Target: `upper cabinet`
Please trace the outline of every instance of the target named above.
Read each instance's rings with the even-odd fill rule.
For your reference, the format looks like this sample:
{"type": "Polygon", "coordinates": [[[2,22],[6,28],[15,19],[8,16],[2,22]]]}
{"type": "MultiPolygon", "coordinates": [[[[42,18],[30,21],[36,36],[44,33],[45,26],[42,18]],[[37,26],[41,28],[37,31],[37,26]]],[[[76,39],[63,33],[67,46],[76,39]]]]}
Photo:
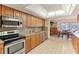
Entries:
{"type": "Polygon", "coordinates": [[[41,27],[44,25],[43,21],[45,20],[39,19],[41,18],[33,17],[32,15],[32,26],[35,27],[41,27]]]}
{"type": "Polygon", "coordinates": [[[32,20],[33,22],[32,17],[31,15],[27,15],[27,27],[32,27],[33,25],[33,23],[32,20]]]}
{"type": "Polygon", "coordinates": [[[36,17],[33,17],[32,15],[32,19],[31,23],[33,27],[36,27],[37,25],[36,21],[36,17]]]}
{"type": "Polygon", "coordinates": [[[2,5],[2,16],[9,16],[13,17],[13,9],[2,5]]]}
{"type": "Polygon", "coordinates": [[[14,9],[14,17],[17,18],[21,19],[21,14],[23,13],[14,9]]]}
{"type": "Polygon", "coordinates": [[[40,27],[44,26],[44,20],[40,18],[33,16],[29,14],[24,13],[15,9],[13,9],[3,5],[0,5],[0,13],[2,16],[6,16],[11,17],[9,16],[16,18],[21,19],[21,21],[22,21],[24,26],[27,27],[40,27]]]}
{"type": "Polygon", "coordinates": [[[21,15],[22,19],[22,22],[24,27],[26,27],[27,24],[26,21],[27,23],[26,18],[27,18],[25,13],[22,13],[22,17],[21,15]]]}
{"type": "Polygon", "coordinates": [[[0,16],[1,14],[1,4],[0,6],[0,16]]]}

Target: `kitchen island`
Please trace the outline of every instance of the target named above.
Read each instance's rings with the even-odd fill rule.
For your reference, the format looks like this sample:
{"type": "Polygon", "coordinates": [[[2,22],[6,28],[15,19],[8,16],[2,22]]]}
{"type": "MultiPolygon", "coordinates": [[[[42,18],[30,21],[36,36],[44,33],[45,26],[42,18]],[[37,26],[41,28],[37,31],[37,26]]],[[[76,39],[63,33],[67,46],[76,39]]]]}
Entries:
{"type": "Polygon", "coordinates": [[[79,54],[79,31],[77,31],[73,33],[72,36],[72,44],[74,49],[77,54],[79,54]]]}
{"type": "Polygon", "coordinates": [[[3,48],[4,44],[2,40],[0,40],[0,54],[3,54],[3,50],[4,46],[3,48]]]}

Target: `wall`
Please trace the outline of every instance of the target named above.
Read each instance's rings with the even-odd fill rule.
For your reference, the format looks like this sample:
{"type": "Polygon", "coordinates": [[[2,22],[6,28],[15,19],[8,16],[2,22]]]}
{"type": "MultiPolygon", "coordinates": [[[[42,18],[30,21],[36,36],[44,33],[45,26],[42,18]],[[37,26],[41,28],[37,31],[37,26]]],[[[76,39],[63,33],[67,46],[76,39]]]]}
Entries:
{"type": "Polygon", "coordinates": [[[60,24],[63,23],[72,23],[77,22],[77,15],[74,15],[70,16],[66,16],[54,19],[52,20],[55,22],[57,22],[57,27],[59,31],[60,29],[60,24]]]}
{"type": "Polygon", "coordinates": [[[50,21],[48,21],[48,38],[50,38],[50,21]]]}

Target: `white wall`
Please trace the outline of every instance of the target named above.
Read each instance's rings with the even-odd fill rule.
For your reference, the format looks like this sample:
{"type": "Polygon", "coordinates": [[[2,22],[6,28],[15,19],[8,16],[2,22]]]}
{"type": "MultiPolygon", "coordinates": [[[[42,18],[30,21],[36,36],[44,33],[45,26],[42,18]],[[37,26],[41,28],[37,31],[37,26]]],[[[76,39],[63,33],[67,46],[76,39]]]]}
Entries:
{"type": "Polygon", "coordinates": [[[48,38],[50,38],[50,21],[48,21],[48,38]]]}
{"type": "Polygon", "coordinates": [[[59,31],[60,29],[60,24],[66,22],[64,23],[74,22],[72,23],[77,22],[77,15],[74,15],[70,16],[66,16],[58,18],[57,18],[51,21],[57,22],[57,25],[59,31]]]}

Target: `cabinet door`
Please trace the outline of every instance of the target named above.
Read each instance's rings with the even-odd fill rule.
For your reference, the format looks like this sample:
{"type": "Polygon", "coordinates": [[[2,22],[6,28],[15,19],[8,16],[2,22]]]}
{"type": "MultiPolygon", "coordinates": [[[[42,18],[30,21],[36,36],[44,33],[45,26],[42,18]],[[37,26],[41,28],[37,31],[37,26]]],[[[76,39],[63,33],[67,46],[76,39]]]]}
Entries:
{"type": "Polygon", "coordinates": [[[13,9],[5,6],[2,6],[2,15],[5,16],[9,16],[13,17],[13,9]]]}
{"type": "MultiPolygon", "coordinates": [[[[1,12],[2,12],[1,9],[1,4],[0,6],[0,17],[2,13],[1,12]]],[[[0,28],[2,26],[1,22],[1,18],[0,21],[0,28]]]]}
{"type": "Polygon", "coordinates": [[[33,24],[32,20],[32,16],[30,15],[28,15],[28,19],[26,20],[28,20],[27,25],[28,27],[32,27],[32,22],[33,24]]]}
{"type": "Polygon", "coordinates": [[[27,18],[26,14],[22,13],[22,19],[23,27],[26,27],[27,25],[27,18]]]}
{"type": "Polygon", "coordinates": [[[43,42],[42,41],[42,35],[43,34],[39,33],[39,43],[43,42]]]}
{"type": "Polygon", "coordinates": [[[31,50],[31,42],[30,37],[26,37],[26,41],[25,44],[26,42],[25,48],[26,46],[25,51],[28,52],[31,50]]]}
{"type": "Polygon", "coordinates": [[[17,18],[21,19],[21,12],[16,10],[14,10],[14,17],[17,18]]]}
{"type": "Polygon", "coordinates": [[[37,28],[38,26],[38,18],[35,19],[36,25],[37,28]]]}
{"type": "Polygon", "coordinates": [[[33,49],[36,45],[36,40],[35,35],[32,35],[31,38],[31,48],[33,49]]]}
{"type": "Polygon", "coordinates": [[[77,52],[77,39],[73,34],[72,36],[72,44],[75,51],[77,52]]]}
{"type": "Polygon", "coordinates": [[[77,52],[79,55],[79,39],[77,39],[77,52]]]}
{"type": "Polygon", "coordinates": [[[3,54],[3,44],[0,44],[0,54],[3,54]]]}
{"type": "Polygon", "coordinates": [[[2,11],[1,10],[1,4],[0,7],[0,16],[2,11]]]}
{"type": "Polygon", "coordinates": [[[39,35],[37,32],[36,37],[36,45],[39,45],[40,44],[39,35]]]}
{"type": "Polygon", "coordinates": [[[32,18],[30,21],[30,26],[33,27],[34,27],[34,21],[35,23],[34,18],[32,15],[31,19],[32,18]]]}

